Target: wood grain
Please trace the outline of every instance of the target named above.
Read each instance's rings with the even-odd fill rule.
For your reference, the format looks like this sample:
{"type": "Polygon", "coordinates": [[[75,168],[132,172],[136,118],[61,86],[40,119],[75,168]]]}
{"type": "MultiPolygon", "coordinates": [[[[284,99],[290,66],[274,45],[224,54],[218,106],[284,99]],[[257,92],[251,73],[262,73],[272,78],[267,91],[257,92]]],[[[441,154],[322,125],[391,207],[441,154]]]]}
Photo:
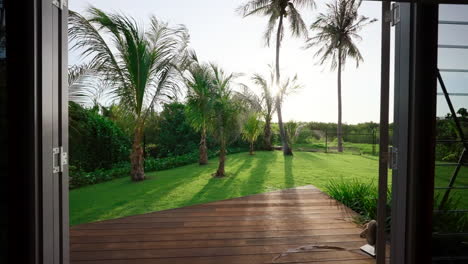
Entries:
{"type": "Polygon", "coordinates": [[[355,213],[312,186],[302,187],[226,200],[128,217],[75,226],[70,229],[71,249],[71,263],[102,264],[114,263],[119,264],[130,263],[139,264],[160,263],[174,264],[189,263],[193,264],[202,263],[240,264],[259,263],[318,263],[327,264],[340,263],[345,264],[374,263],[374,260],[360,251],[359,247],[365,244],[364,239],[358,237],[362,229],[352,222],[355,213]]]}

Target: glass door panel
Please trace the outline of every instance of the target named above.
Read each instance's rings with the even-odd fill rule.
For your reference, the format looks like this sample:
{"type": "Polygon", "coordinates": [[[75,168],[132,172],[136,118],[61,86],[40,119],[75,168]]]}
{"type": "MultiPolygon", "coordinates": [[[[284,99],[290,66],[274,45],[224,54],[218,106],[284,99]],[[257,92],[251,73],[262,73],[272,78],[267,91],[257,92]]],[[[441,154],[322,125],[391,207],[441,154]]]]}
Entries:
{"type": "Polygon", "coordinates": [[[466,152],[468,132],[468,69],[468,5],[440,5],[439,12],[438,64],[439,71],[437,98],[436,128],[437,132],[436,145],[436,156],[433,224],[433,263],[467,263],[468,259],[468,156],[466,152]]]}

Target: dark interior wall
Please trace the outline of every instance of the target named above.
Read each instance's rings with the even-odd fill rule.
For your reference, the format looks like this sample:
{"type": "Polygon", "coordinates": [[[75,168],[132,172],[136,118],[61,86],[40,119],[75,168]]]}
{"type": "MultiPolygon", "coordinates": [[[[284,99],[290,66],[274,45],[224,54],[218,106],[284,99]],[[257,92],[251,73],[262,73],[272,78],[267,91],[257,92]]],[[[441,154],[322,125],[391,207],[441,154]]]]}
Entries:
{"type": "Polygon", "coordinates": [[[9,159],[1,158],[2,163],[8,162],[8,170],[2,170],[0,174],[4,179],[0,184],[5,190],[0,193],[7,196],[2,202],[7,202],[7,215],[3,209],[0,221],[8,221],[7,231],[8,247],[2,247],[0,250],[7,250],[9,259],[3,263],[34,263],[38,253],[37,235],[38,235],[36,211],[41,209],[37,207],[36,148],[36,105],[35,101],[36,89],[36,77],[35,64],[36,60],[35,19],[37,19],[36,7],[37,1],[3,0],[6,8],[6,81],[7,89],[2,89],[2,104],[1,110],[7,110],[6,114],[7,128],[3,127],[5,114],[2,114],[2,136],[4,140],[7,132],[7,145],[2,144],[1,151],[9,159]],[[7,93],[8,98],[3,97],[7,93]]]}
{"type": "MultiPolygon", "coordinates": [[[[5,30],[3,0],[0,0],[0,129],[0,152],[1,150],[0,159],[0,170],[3,176],[8,169],[7,166],[8,162],[7,147],[7,115],[6,111],[7,101],[6,78],[6,65],[5,30]]],[[[7,229],[8,217],[5,215],[8,210],[8,208],[5,197],[1,197],[0,202],[0,212],[3,212],[0,218],[0,263],[6,263],[7,253],[7,229]]],[[[6,192],[6,184],[0,184],[0,193],[5,194],[6,192]]]]}

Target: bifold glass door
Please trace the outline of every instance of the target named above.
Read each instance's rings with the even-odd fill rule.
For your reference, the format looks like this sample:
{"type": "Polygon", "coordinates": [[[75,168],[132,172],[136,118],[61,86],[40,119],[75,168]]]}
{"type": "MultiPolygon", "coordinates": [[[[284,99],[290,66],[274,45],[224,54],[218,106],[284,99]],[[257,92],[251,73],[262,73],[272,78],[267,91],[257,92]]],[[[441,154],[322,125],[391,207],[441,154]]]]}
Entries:
{"type": "Polygon", "coordinates": [[[468,155],[467,151],[468,145],[468,30],[468,5],[446,5],[439,5],[438,68],[438,80],[436,126],[437,135],[436,139],[435,176],[433,226],[433,263],[468,263],[468,155]]]}
{"type": "Polygon", "coordinates": [[[43,235],[42,242],[45,249],[42,262],[57,264],[68,263],[69,249],[68,235],[69,231],[68,192],[68,174],[67,163],[68,141],[68,101],[67,66],[68,48],[67,25],[68,9],[65,0],[47,0],[40,1],[41,19],[40,44],[40,61],[39,71],[42,75],[40,81],[40,92],[41,96],[37,98],[39,101],[41,121],[39,129],[41,137],[42,165],[41,185],[42,189],[42,213],[43,235]]]}

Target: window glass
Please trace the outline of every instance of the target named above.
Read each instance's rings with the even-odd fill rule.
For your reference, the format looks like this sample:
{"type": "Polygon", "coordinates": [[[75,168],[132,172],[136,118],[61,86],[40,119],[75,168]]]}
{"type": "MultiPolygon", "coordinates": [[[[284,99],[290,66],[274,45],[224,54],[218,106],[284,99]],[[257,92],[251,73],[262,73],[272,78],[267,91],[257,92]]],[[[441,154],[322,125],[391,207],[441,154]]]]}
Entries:
{"type": "MultiPolygon", "coordinates": [[[[0,0],[0,126],[1,130],[0,135],[0,144],[2,153],[0,157],[2,157],[0,163],[0,168],[3,172],[7,171],[7,148],[6,142],[7,133],[6,135],[7,128],[6,107],[7,103],[6,96],[6,43],[5,14],[5,10],[3,0],[0,0]]],[[[7,254],[6,250],[7,240],[7,217],[6,213],[4,213],[0,221],[0,263],[6,263],[7,254]]],[[[6,201],[0,202],[1,207],[0,209],[3,213],[8,211],[6,207],[6,201]]],[[[3,184],[2,187],[5,188],[6,184],[3,184]]],[[[7,192],[3,189],[2,192],[3,193],[7,192]]],[[[5,173],[1,174],[6,177],[5,173]]]]}
{"type": "Polygon", "coordinates": [[[435,198],[433,218],[433,263],[466,263],[468,253],[468,155],[464,153],[463,135],[468,138],[468,74],[468,5],[440,5],[439,12],[438,66],[441,77],[438,84],[437,113],[436,129],[437,133],[435,177],[435,198]],[[453,112],[448,106],[453,105],[453,112]]]}

